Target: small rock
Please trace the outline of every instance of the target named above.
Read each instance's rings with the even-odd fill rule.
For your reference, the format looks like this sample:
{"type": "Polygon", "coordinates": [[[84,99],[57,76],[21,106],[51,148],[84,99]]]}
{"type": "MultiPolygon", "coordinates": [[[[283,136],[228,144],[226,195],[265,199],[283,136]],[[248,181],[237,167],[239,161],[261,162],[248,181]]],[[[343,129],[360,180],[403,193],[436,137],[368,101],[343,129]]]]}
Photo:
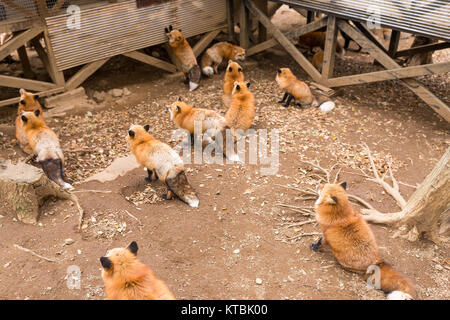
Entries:
{"type": "Polygon", "coordinates": [[[92,117],[93,115],[91,111],[88,111],[86,114],[87,117],[92,117]]]}
{"type": "Polygon", "coordinates": [[[104,91],[98,92],[100,91],[95,91],[92,97],[93,97],[93,98],[97,103],[102,102],[105,100],[105,93],[104,91]]]}
{"type": "Polygon", "coordinates": [[[240,249],[236,249],[232,252],[235,254],[239,254],[240,253],[240,249]]]}
{"type": "Polygon", "coordinates": [[[117,89],[112,89],[108,91],[109,94],[114,97],[121,97],[124,93],[125,92],[121,89],[119,89],[115,88],[117,89]]]}
{"type": "Polygon", "coordinates": [[[76,241],[72,240],[74,239],[69,238],[65,239],[64,243],[66,244],[64,245],[70,245],[74,243],[76,241]]]}
{"type": "Polygon", "coordinates": [[[435,265],[435,269],[439,271],[442,271],[443,269],[443,267],[442,266],[438,264],[439,265],[435,265]]]}
{"type": "Polygon", "coordinates": [[[257,277],[255,281],[257,285],[262,285],[263,282],[262,279],[258,278],[257,277]]]}
{"type": "Polygon", "coordinates": [[[131,92],[128,88],[124,87],[123,90],[123,95],[127,96],[131,95],[131,92]]]}

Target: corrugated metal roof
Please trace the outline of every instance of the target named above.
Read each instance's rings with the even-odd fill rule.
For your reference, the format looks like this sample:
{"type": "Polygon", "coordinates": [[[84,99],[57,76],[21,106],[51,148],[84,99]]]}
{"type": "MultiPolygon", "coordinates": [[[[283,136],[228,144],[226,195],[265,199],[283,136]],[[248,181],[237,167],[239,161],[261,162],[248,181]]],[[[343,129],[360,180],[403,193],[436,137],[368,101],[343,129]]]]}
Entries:
{"type": "Polygon", "coordinates": [[[173,0],[164,3],[137,9],[135,0],[131,0],[120,3],[102,5],[101,7],[91,8],[84,10],[81,6],[81,22],[80,29],[70,29],[65,25],[70,15],[67,14],[46,18],[49,33],[58,69],[63,70],[90,62],[158,44],[167,42],[167,38],[164,32],[164,28],[171,24],[176,28],[181,28],[183,33],[188,37],[211,31],[226,23],[226,0],[195,0],[191,1],[173,0]]]}
{"type": "Polygon", "coordinates": [[[312,9],[336,15],[342,17],[365,22],[374,22],[374,19],[378,13],[381,26],[402,31],[423,35],[444,40],[450,40],[450,0],[273,0],[284,3],[289,5],[312,9]]]}

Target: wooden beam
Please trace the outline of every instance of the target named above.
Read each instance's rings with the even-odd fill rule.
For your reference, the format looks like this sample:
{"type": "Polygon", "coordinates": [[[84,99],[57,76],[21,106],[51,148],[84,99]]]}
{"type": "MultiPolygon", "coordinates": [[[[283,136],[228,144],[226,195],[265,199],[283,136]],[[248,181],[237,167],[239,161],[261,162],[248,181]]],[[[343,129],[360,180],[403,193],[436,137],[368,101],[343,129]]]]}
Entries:
{"type": "MultiPolygon", "coordinates": [[[[258,25],[258,43],[260,43],[267,40],[267,31],[265,27],[259,22],[258,25]]],[[[266,0],[256,0],[256,5],[263,13],[263,14],[267,16],[268,14],[268,1],[266,0]]]]}
{"type": "Polygon", "coordinates": [[[228,39],[230,42],[234,42],[235,38],[235,34],[234,29],[235,24],[234,7],[233,0],[227,0],[227,13],[228,33],[228,39]]]}
{"type": "Polygon", "coordinates": [[[335,56],[336,52],[337,32],[338,31],[336,21],[336,17],[330,15],[328,18],[326,35],[324,53],[323,57],[322,78],[322,84],[326,84],[326,80],[331,77],[332,77],[334,69],[335,56]]]}
{"type": "Polygon", "coordinates": [[[214,30],[209,32],[205,34],[205,36],[196,43],[193,48],[194,55],[197,57],[203,52],[206,48],[217,36],[222,30],[222,28],[220,29],[214,30]]]}
{"type": "Polygon", "coordinates": [[[55,72],[52,70],[52,66],[50,64],[47,51],[42,46],[38,37],[31,39],[31,42],[34,48],[42,62],[45,68],[52,79],[52,81],[56,83],[57,81],[55,76],[55,72]]]}
{"type": "MultiPolygon", "coordinates": [[[[35,93],[37,94],[41,97],[49,96],[50,95],[59,93],[64,92],[64,87],[57,87],[57,88],[46,91],[35,93]]],[[[15,97],[17,98],[13,98],[0,101],[0,107],[2,107],[19,103],[20,99],[20,97],[15,97]]]]}
{"type": "Polygon", "coordinates": [[[291,42],[280,30],[271,23],[270,19],[261,12],[255,5],[251,0],[242,0],[250,11],[267,29],[270,34],[271,32],[273,36],[300,65],[316,82],[320,82],[321,75],[308,60],[291,42]]]}
{"type": "Polygon", "coordinates": [[[391,35],[388,51],[388,54],[392,57],[394,57],[396,52],[397,52],[400,38],[401,34],[401,32],[396,30],[392,30],[391,35]]]}
{"type": "Polygon", "coordinates": [[[395,57],[396,58],[405,56],[409,56],[413,55],[417,53],[421,53],[426,52],[440,50],[448,48],[450,48],[450,42],[438,42],[440,43],[429,44],[415,47],[399,51],[396,52],[395,57]]]}
{"type": "Polygon", "coordinates": [[[365,35],[370,41],[376,45],[383,51],[386,53],[388,53],[384,45],[372,32],[368,27],[360,22],[356,21],[353,21],[353,22],[357,29],[365,35]]]}
{"type": "Polygon", "coordinates": [[[23,47],[18,48],[17,52],[21,62],[22,68],[24,75],[25,78],[34,78],[35,76],[35,74],[32,69],[31,66],[25,46],[21,46],[23,47]]]}
{"type": "MultiPolygon", "coordinates": [[[[299,27],[294,30],[284,34],[287,38],[295,42],[300,36],[305,34],[319,29],[327,25],[327,18],[323,18],[313,22],[309,24],[303,25],[299,27]]],[[[258,44],[248,49],[245,56],[250,56],[260,52],[268,49],[276,45],[278,45],[278,41],[274,38],[266,41],[258,44]]]]}
{"type": "Polygon", "coordinates": [[[23,88],[27,90],[36,91],[43,91],[53,89],[57,86],[56,85],[52,83],[34,80],[27,79],[8,76],[2,75],[0,75],[0,86],[16,88],[23,88]]]}
{"type": "Polygon", "coordinates": [[[66,86],[66,90],[68,91],[72,90],[76,88],[80,85],[90,76],[102,66],[110,59],[108,58],[103,58],[105,59],[98,60],[85,65],[74,75],[67,81],[66,86]]]}
{"type": "Polygon", "coordinates": [[[244,49],[248,49],[250,46],[249,34],[250,32],[249,27],[250,21],[249,16],[249,12],[245,4],[245,0],[240,0],[239,18],[240,34],[239,32],[240,42],[240,46],[244,48],[244,49]]]}
{"type": "MultiPolygon", "coordinates": [[[[339,19],[338,22],[338,27],[348,35],[381,64],[388,69],[397,69],[402,67],[394,61],[389,55],[372,42],[364,35],[349,25],[346,21],[339,19]]],[[[446,121],[450,122],[450,108],[432,93],[418,81],[414,79],[404,79],[400,81],[403,84],[417,95],[435,111],[443,117],[446,121]]]]}
{"type": "Polygon", "coordinates": [[[359,84],[390,80],[396,80],[404,78],[409,78],[428,75],[450,72],[450,62],[444,62],[442,63],[421,65],[401,68],[392,69],[355,75],[328,79],[328,84],[332,87],[336,87],[359,84]]]}
{"type": "Polygon", "coordinates": [[[176,72],[177,70],[176,66],[172,64],[167,62],[148,55],[138,51],[131,51],[133,52],[124,53],[123,55],[128,57],[139,61],[145,63],[172,73],[176,72]]]}
{"type": "Polygon", "coordinates": [[[14,51],[25,45],[27,41],[31,40],[33,38],[43,31],[43,27],[39,25],[40,26],[35,26],[30,29],[23,32],[11,39],[2,46],[0,48],[0,61],[2,60],[9,55],[14,51]]]}
{"type": "Polygon", "coordinates": [[[65,86],[65,80],[63,71],[59,70],[58,69],[51,41],[48,32],[47,27],[44,31],[44,38],[47,51],[47,55],[49,62],[52,75],[51,76],[54,82],[59,86],[65,86]]]}

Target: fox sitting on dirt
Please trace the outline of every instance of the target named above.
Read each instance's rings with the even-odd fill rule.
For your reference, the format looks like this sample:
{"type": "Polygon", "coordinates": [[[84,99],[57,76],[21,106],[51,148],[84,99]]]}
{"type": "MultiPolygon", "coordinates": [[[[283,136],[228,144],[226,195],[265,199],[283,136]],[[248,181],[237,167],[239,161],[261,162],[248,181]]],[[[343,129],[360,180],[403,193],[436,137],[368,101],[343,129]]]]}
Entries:
{"type": "Polygon", "coordinates": [[[249,89],[250,85],[250,81],[246,83],[242,81],[235,81],[234,84],[230,106],[225,115],[226,125],[233,131],[240,129],[244,131],[249,129],[253,123],[255,115],[255,99],[253,93],[251,93],[249,89]]]}
{"type": "Polygon", "coordinates": [[[168,37],[169,41],[169,45],[172,49],[174,54],[181,64],[182,71],[186,78],[185,83],[189,83],[189,91],[195,90],[199,85],[201,77],[201,72],[200,68],[197,63],[195,55],[191,47],[180,30],[175,29],[170,25],[165,31],[168,37]]]}
{"type": "Polygon", "coordinates": [[[46,125],[40,116],[41,112],[39,109],[32,112],[27,112],[21,111],[21,118],[22,124],[25,130],[30,150],[37,156],[37,160],[40,164],[47,177],[63,188],[68,189],[74,189],[65,177],[63,168],[64,162],[64,158],[63,153],[60,147],[59,141],[55,133],[48,127],[46,125]]]}
{"type": "Polygon", "coordinates": [[[138,163],[147,168],[148,174],[148,181],[154,181],[158,179],[167,185],[168,189],[167,195],[165,195],[165,199],[172,199],[174,193],[177,196],[183,201],[192,207],[198,207],[199,200],[194,190],[189,183],[185,174],[183,161],[177,153],[168,145],[154,138],[148,131],[150,127],[149,125],[142,126],[138,125],[132,125],[128,132],[128,137],[131,151],[134,155],[138,163]]]}
{"type": "Polygon", "coordinates": [[[106,297],[111,300],[175,300],[175,297],[164,282],[156,277],[151,269],[137,259],[138,245],[134,240],[127,248],[115,248],[108,251],[106,256],[99,258],[103,268],[102,272],[102,276],[105,286],[106,297]]]}
{"type": "Polygon", "coordinates": [[[386,297],[391,300],[406,299],[416,299],[416,294],[415,287],[412,281],[400,272],[394,269],[382,260],[379,256],[378,246],[374,235],[370,227],[360,214],[354,210],[348,199],[346,192],[346,182],[339,184],[332,184],[318,185],[319,197],[315,203],[316,219],[323,233],[323,237],[316,243],[311,245],[311,250],[316,251],[323,245],[328,243],[334,256],[344,269],[354,272],[365,274],[365,280],[373,278],[371,267],[378,267],[380,271],[379,288],[389,295],[386,297]]]}
{"type": "Polygon", "coordinates": [[[232,92],[234,88],[234,84],[236,81],[240,82],[244,82],[244,76],[242,67],[236,62],[229,60],[225,75],[224,81],[223,94],[222,98],[224,105],[228,108],[231,102],[232,92]]]}
{"type": "Polygon", "coordinates": [[[203,73],[207,76],[211,76],[215,73],[218,74],[218,68],[222,61],[232,60],[245,61],[245,49],[227,42],[218,42],[208,49],[206,51],[203,56],[201,61],[201,65],[203,73]]]}
{"type": "Polygon", "coordinates": [[[17,112],[17,116],[15,121],[16,137],[21,147],[26,153],[33,154],[33,150],[31,148],[28,143],[27,135],[21,118],[21,111],[33,111],[38,110],[40,111],[39,116],[43,123],[44,119],[42,115],[42,108],[38,100],[38,95],[28,92],[23,89],[20,89],[20,100],[17,112]]]}
{"type": "MultiPolygon", "coordinates": [[[[326,37],[326,32],[318,31],[314,31],[309,33],[308,33],[301,36],[299,38],[298,44],[302,47],[307,48],[311,51],[316,47],[320,47],[323,51],[324,49],[326,37]]],[[[345,50],[342,46],[338,40],[336,43],[336,53],[338,53],[341,57],[345,54],[345,50]]]]}
{"type": "Polygon", "coordinates": [[[327,113],[335,108],[335,103],[329,100],[329,98],[322,95],[317,98],[313,95],[309,87],[305,82],[298,80],[289,68],[282,68],[277,70],[276,81],[280,88],[285,92],[283,98],[279,103],[285,103],[284,106],[288,107],[293,98],[297,106],[318,106],[323,112],[327,113]]]}

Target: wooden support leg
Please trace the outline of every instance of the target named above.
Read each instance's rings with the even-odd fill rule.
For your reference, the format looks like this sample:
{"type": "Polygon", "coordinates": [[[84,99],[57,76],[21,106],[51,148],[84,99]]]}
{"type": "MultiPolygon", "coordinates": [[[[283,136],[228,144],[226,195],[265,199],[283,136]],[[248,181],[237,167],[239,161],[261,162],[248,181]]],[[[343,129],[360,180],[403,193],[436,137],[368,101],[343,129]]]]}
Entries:
{"type": "Polygon", "coordinates": [[[36,26],[19,34],[15,36],[4,44],[4,45],[0,47],[0,61],[1,61],[11,53],[16,50],[25,45],[27,41],[31,40],[33,38],[43,31],[43,27],[39,26],[36,26]]]}
{"type": "Polygon", "coordinates": [[[312,11],[308,10],[307,13],[307,23],[310,23],[314,21],[314,11],[312,11]]]}
{"type": "Polygon", "coordinates": [[[333,75],[335,56],[336,49],[337,35],[337,31],[336,16],[329,16],[328,18],[327,27],[326,38],[325,42],[324,55],[322,71],[322,84],[326,85],[327,80],[333,75]]]}
{"type": "Polygon", "coordinates": [[[302,53],[291,42],[280,30],[271,23],[270,19],[261,12],[251,0],[242,0],[251,13],[262,23],[273,36],[285,49],[316,82],[320,82],[321,75],[302,53]]]}
{"type": "Polygon", "coordinates": [[[223,29],[218,29],[209,32],[205,34],[205,36],[194,45],[193,50],[194,53],[197,58],[206,48],[217,36],[222,30],[223,29]]]}
{"type": "Polygon", "coordinates": [[[400,38],[401,32],[396,30],[392,30],[391,35],[388,52],[389,56],[394,57],[397,51],[400,38]]]}
{"type": "Polygon", "coordinates": [[[49,69],[51,73],[51,76],[54,82],[59,86],[64,86],[65,84],[65,80],[64,76],[63,71],[58,70],[56,63],[55,57],[51,43],[48,33],[47,28],[44,32],[45,45],[47,50],[47,55],[49,62],[49,69]]]}
{"type": "Polygon", "coordinates": [[[388,53],[383,43],[378,40],[378,39],[372,32],[368,27],[363,24],[355,21],[353,22],[359,31],[363,33],[370,41],[376,45],[383,51],[386,53],[388,53]]]}
{"type": "MultiPolygon", "coordinates": [[[[402,67],[394,61],[392,58],[364,35],[356,30],[345,21],[338,19],[338,27],[342,30],[369,53],[373,57],[381,63],[386,69],[395,69],[402,67]]],[[[446,121],[450,122],[450,108],[432,93],[418,81],[414,79],[404,79],[400,81],[403,84],[417,95],[435,111],[443,117],[446,121]]]]}
{"type": "MultiPolygon", "coordinates": [[[[267,40],[267,31],[265,27],[259,22],[258,25],[258,43],[260,43],[267,40]]],[[[267,16],[268,14],[268,5],[267,0],[257,0],[255,4],[256,4],[259,9],[267,16]]]]}
{"type": "Polygon", "coordinates": [[[35,74],[32,69],[25,46],[21,46],[23,47],[18,48],[17,52],[20,59],[25,78],[29,78],[30,79],[35,78],[35,74]]]}
{"type": "Polygon", "coordinates": [[[230,42],[234,42],[235,40],[235,34],[234,30],[235,22],[234,11],[234,7],[233,0],[227,0],[227,13],[228,33],[228,39],[230,42]]]}
{"type": "Polygon", "coordinates": [[[66,90],[70,91],[76,88],[80,85],[90,76],[97,70],[106,63],[109,59],[110,58],[106,58],[88,64],[82,67],[72,78],[67,81],[66,86],[66,90]]]}
{"type": "Polygon", "coordinates": [[[250,21],[249,20],[249,12],[246,6],[245,5],[245,0],[241,0],[240,3],[239,21],[240,29],[240,46],[244,48],[244,49],[248,49],[250,45],[249,38],[249,34],[250,30],[249,25],[250,21]]]}
{"type": "Polygon", "coordinates": [[[134,51],[123,54],[123,55],[128,57],[139,61],[153,66],[172,73],[176,72],[177,70],[176,66],[167,62],[148,55],[138,51],[134,51]]]}

